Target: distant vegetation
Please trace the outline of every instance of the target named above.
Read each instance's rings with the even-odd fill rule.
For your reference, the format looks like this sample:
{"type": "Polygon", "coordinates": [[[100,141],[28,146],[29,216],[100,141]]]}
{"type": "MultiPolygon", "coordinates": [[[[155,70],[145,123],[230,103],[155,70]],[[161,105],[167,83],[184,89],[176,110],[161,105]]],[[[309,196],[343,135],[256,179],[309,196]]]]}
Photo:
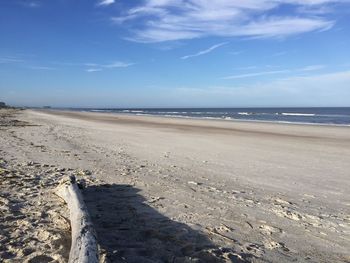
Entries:
{"type": "Polygon", "coordinates": [[[0,102],[0,108],[7,108],[8,107],[4,102],[0,102]]]}

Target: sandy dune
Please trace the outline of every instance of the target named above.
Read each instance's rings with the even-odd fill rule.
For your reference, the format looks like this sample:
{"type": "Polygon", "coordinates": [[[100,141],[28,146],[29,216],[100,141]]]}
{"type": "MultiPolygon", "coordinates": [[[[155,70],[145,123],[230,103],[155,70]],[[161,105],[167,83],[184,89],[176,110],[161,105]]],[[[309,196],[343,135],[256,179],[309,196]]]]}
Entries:
{"type": "Polygon", "coordinates": [[[315,126],[199,120],[58,111],[32,111],[26,110],[16,118],[38,126],[15,127],[1,130],[0,145],[2,158],[9,162],[35,162],[78,170],[90,170],[92,175],[105,183],[89,183],[83,192],[97,231],[103,257],[112,262],[318,262],[350,262],[350,230],[350,129],[346,127],[315,126]]]}

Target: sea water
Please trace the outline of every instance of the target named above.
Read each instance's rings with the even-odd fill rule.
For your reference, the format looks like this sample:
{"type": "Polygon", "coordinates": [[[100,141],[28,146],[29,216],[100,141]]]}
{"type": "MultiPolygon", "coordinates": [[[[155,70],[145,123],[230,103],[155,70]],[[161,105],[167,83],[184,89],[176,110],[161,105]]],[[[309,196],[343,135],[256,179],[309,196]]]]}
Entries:
{"type": "Polygon", "coordinates": [[[83,111],[100,112],[107,112],[140,115],[147,115],[171,117],[184,118],[220,119],[229,121],[232,120],[265,121],[272,122],[297,123],[319,124],[338,125],[343,125],[350,126],[350,107],[312,107],[308,108],[133,108],[112,108],[78,109],[83,111]]]}

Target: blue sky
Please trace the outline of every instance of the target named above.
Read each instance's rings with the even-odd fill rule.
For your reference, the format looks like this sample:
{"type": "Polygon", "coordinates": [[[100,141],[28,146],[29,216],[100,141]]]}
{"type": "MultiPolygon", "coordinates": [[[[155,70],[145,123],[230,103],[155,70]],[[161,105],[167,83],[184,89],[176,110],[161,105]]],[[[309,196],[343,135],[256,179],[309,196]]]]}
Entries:
{"type": "Polygon", "coordinates": [[[49,0],[1,0],[0,5],[0,99],[12,105],[79,107],[218,107],[291,106],[350,106],[350,0],[344,0],[198,0],[49,0]]]}

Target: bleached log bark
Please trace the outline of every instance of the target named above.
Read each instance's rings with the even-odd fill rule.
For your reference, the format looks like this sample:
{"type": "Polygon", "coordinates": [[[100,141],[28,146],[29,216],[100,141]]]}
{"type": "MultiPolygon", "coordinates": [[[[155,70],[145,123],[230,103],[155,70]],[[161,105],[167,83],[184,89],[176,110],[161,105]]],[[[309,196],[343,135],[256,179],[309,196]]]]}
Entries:
{"type": "Polygon", "coordinates": [[[64,200],[67,204],[70,211],[70,217],[72,237],[72,242],[69,257],[69,263],[98,263],[98,249],[97,245],[96,234],[91,221],[81,193],[76,183],[75,177],[73,176],[68,179],[62,182],[57,188],[55,193],[64,200]]]}

